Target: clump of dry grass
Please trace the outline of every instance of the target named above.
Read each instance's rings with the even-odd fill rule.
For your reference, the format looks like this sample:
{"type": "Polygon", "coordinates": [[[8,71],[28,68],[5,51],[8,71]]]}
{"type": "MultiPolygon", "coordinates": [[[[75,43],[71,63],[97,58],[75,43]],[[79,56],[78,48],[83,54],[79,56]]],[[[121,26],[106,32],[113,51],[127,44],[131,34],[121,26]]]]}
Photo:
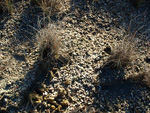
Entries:
{"type": "Polygon", "coordinates": [[[56,14],[61,11],[61,9],[63,5],[63,1],[61,0],[31,0],[31,4],[32,3],[36,5],[40,6],[40,7],[46,15],[48,15],[52,16],[56,14]]]}
{"type": "Polygon", "coordinates": [[[6,12],[6,11],[11,14],[12,14],[12,13],[14,9],[13,0],[0,0],[0,12],[6,12]]]}
{"type": "Polygon", "coordinates": [[[150,69],[146,70],[144,70],[144,71],[136,75],[131,76],[128,78],[130,78],[135,82],[139,82],[145,85],[150,89],[150,69]]]}
{"type": "Polygon", "coordinates": [[[53,24],[49,24],[47,27],[40,30],[37,35],[38,45],[39,43],[40,57],[40,61],[42,61],[42,66],[45,71],[47,71],[51,68],[49,67],[53,67],[55,63],[59,58],[59,52],[60,44],[58,40],[58,37],[56,32],[55,27],[53,24]]]}
{"type": "Polygon", "coordinates": [[[129,41],[126,41],[124,40],[119,44],[114,45],[113,49],[111,51],[110,56],[106,64],[108,66],[112,68],[121,68],[126,66],[132,63],[133,59],[134,50],[133,45],[134,44],[129,41]]]}

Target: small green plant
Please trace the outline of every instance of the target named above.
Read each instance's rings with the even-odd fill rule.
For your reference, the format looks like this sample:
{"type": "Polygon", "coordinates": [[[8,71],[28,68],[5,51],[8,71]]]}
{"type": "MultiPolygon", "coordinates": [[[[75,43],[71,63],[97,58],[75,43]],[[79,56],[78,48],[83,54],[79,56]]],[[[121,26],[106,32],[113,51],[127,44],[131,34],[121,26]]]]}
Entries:
{"type": "Polygon", "coordinates": [[[12,14],[14,9],[13,0],[0,0],[0,11],[2,12],[6,12],[6,11],[11,14],[12,14]]]}
{"type": "Polygon", "coordinates": [[[40,30],[37,35],[38,44],[39,44],[40,55],[40,59],[42,62],[42,66],[44,70],[48,71],[50,68],[51,67],[52,67],[59,58],[59,52],[58,54],[59,50],[60,44],[58,40],[58,38],[56,34],[55,27],[51,24],[50,24],[45,28],[40,30]]]}
{"type": "Polygon", "coordinates": [[[120,44],[116,44],[111,51],[110,56],[106,64],[108,66],[112,68],[121,68],[126,66],[132,63],[134,51],[133,46],[130,41],[127,41],[123,40],[120,44]]]}
{"type": "Polygon", "coordinates": [[[62,0],[31,0],[31,3],[36,5],[40,6],[40,7],[46,15],[48,15],[52,16],[56,14],[61,11],[62,3],[63,3],[62,0]]]}

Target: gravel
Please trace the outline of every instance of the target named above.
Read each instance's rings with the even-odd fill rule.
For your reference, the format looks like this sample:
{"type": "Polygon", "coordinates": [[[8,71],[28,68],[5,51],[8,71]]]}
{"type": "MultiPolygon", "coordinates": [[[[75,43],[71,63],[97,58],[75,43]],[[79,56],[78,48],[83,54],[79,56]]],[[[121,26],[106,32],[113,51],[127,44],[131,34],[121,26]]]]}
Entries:
{"type": "Polygon", "coordinates": [[[49,24],[49,25],[54,24],[58,37],[61,42],[60,54],[67,59],[71,59],[67,63],[59,62],[61,65],[53,68],[50,72],[54,74],[54,78],[51,74],[45,74],[40,67],[38,44],[36,38],[36,33],[35,29],[39,30],[37,23],[39,17],[42,18],[39,8],[34,8],[28,2],[23,0],[15,6],[19,9],[12,16],[4,14],[1,20],[0,31],[2,37],[0,39],[0,83],[0,111],[17,112],[31,112],[35,111],[42,112],[62,112],[66,113],[81,112],[150,112],[150,93],[148,88],[140,83],[131,81],[127,78],[131,75],[137,74],[145,69],[145,67],[149,68],[149,62],[144,59],[149,57],[149,39],[150,19],[149,12],[150,8],[147,4],[143,4],[140,9],[134,8],[130,3],[125,0],[100,0],[91,2],[79,1],[73,0],[70,6],[70,11],[66,12],[62,19],[49,24]],[[138,29],[138,31],[134,39],[136,43],[135,46],[136,54],[132,65],[121,69],[111,69],[109,68],[103,69],[103,67],[110,55],[110,54],[104,50],[108,47],[113,50],[113,46],[119,43],[126,37],[133,37],[133,35],[138,29]],[[143,27],[139,29],[142,25],[143,27]]]}

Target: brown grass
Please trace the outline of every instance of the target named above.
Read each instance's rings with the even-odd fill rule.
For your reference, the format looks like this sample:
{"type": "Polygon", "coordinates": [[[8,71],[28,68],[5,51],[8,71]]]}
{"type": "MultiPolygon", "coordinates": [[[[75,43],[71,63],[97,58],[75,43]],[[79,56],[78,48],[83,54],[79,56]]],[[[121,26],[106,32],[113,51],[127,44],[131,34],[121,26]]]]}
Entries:
{"type": "Polygon", "coordinates": [[[126,66],[131,64],[133,59],[134,50],[133,47],[133,43],[129,42],[131,41],[125,41],[124,39],[120,44],[116,44],[113,48],[111,52],[110,56],[106,64],[108,66],[112,68],[119,68],[126,67],[126,66]]]}
{"type": "Polygon", "coordinates": [[[137,75],[130,76],[131,79],[135,82],[139,82],[145,85],[150,89],[150,69],[146,70],[145,70],[137,75]]]}
{"type": "Polygon", "coordinates": [[[40,6],[40,7],[46,15],[48,15],[52,16],[56,14],[61,11],[62,6],[63,2],[62,0],[31,0],[31,3],[36,5],[40,6]]]}
{"type": "Polygon", "coordinates": [[[2,12],[6,12],[6,11],[11,14],[12,14],[14,9],[13,0],[0,0],[0,11],[2,12]]]}
{"type": "Polygon", "coordinates": [[[59,58],[59,53],[58,53],[59,51],[60,43],[59,43],[57,34],[54,26],[52,25],[54,24],[49,24],[46,28],[42,29],[38,32],[37,37],[39,45],[40,55],[40,59],[42,62],[42,66],[44,70],[48,71],[50,68],[51,67],[55,64],[56,60],[60,59],[59,58]]]}

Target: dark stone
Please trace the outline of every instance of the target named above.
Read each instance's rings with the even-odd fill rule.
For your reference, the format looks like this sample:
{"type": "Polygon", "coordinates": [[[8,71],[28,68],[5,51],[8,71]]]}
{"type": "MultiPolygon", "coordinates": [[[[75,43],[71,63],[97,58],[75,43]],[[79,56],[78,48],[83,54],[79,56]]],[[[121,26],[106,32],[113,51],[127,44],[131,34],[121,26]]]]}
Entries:
{"type": "Polygon", "coordinates": [[[147,57],[144,59],[146,63],[150,63],[150,57],[147,57]]]}
{"type": "Polygon", "coordinates": [[[111,54],[111,47],[107,47],[103,50],[108,54],[111,54]]]}

